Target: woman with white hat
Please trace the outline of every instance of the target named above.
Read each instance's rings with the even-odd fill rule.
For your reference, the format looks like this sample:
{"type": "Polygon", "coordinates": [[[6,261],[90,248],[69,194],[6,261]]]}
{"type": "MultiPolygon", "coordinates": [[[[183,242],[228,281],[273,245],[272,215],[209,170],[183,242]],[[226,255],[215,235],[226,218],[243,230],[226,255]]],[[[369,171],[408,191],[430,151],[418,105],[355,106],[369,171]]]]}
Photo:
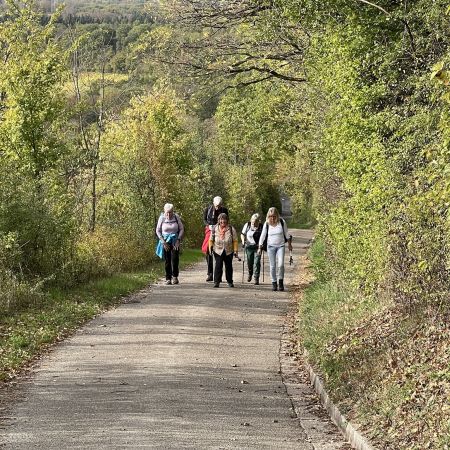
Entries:
{"type": "Polygon", "coordinates": [[[180,243],[184,235],[184,226],[182,221],[178,214],[174,213],[174,208],[173,204],[167,203],[164,206],[164,213],[161,214],[156,227],[156,233],[159,239],[158,245],[156,250],[156,254],[165,260],[166,285],[179,284],[178,276],[179,274],[179,257],[180,243]]]}

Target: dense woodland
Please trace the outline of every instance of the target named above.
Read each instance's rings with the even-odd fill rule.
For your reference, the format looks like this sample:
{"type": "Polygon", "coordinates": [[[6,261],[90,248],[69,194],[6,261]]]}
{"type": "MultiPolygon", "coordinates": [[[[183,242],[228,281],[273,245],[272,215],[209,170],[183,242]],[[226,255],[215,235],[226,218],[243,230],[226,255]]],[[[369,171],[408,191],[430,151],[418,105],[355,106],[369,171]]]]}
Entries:
{"type": "MultiPolygon", "coordinates": [[[[256,210],[264,214],[269,206],[279,206],[280,191],[291,195],[296,222],[315,224],[322,264],[316,263],[316,277],[346,293],[349,309],[365,307],[374,315],[396,310],[395,317],[413,317],[436,328],[433,339],[448,333],[450,245],[450,8],[447,0],[337,0],[326,2],[307,0],[241,0],[201,1],[169,0],[156,4],[137,1],[84,2],[72,0],[52,13],[50,2],[5,0],[0,21],[0,247],[0,309],[10,311],[35,301],[48,285],[70,286],[97,277],[148,264],[153,257],[154,225],[165,202],[171,201],[186,223],[188,245],[197,245],[202,233],[202,210],[214,195],[222,195],[238,227],[256,210]]],[[[432,417],[438,407],[441,421],[419,430],[414,446],[401,434],[402,424],[395,414],[377,412],[391,434],[374,431],[371,438],[388,441],[395,438],[402,448],[448,448],[450,439],[448,345],[426,368],[436,372],[436,402],[427,406],[432,417]]],[[[358,336],[349,345],[359,345],[358,336]]]]}

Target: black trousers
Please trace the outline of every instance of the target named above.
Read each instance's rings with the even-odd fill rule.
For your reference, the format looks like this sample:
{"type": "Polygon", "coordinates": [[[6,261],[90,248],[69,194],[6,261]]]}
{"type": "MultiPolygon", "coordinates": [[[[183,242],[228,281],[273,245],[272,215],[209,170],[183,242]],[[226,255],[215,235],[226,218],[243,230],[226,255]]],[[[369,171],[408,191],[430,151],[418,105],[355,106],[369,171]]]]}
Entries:
{"type": "Polygon", "coordinates": [[[165,262],[165,266],[166,280],[170,280],[173,277],[178,277],[179,273],[179,250],[174,249],[173,245],[170,245],[170,249],[166,251],[166,250],[163,251],[165,262]]]}
{"type": "Polygon", "coordinates": [[[207,270],[207,274],[212,276],[214,272],[213,267],[213,263],[214,259],[212,255],[208,252],[206,254],[207,270]]]}
{"type": "Polygon", "coordinates": [[[221,282],[222,278],[223,270],[223,266],[225,263],[225,273],[226,279],[228,283],[233,283],[233,267],[232,263],[233,257],[233,253],[226,255],[225,251],[220,255],[214,252],[215,265],[214,276],[214,282],[217,283],[221,282]]]}

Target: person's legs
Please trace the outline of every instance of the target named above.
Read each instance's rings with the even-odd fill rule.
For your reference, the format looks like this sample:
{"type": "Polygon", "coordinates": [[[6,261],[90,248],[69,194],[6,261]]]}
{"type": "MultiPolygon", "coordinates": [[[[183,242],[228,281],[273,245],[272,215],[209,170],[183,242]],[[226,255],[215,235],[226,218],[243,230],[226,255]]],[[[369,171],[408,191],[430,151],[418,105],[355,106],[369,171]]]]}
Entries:
{"type": "Polygon", "coordinates": [[[284,268],[285,250],[285,246],[284,246],[277,248],[276,260],[277,258],[278,277],[278,281],[280,290],[284,291],[284,268]]]}
{"type": "Polygon", "coordinates": [[[172,253],[171,249],[167,251],[164,248],[163,252],[165,261],[165,272],[166,280],[171,280],[172,276],[172,253]]]}
{"type": "Polygon", "coordinates": [[[174,284],[178,284],[179,266],[179,250],[172,249],[172,272],[173,282],[174,284]]]}
{"type": "Polygon", "coordinates": [[[269,260],[270,274],[272,283],[277,281],[276,264],[276,258],[277,248],[272,246],[268,246],[267,251],[268,258],[269,260]]]}
{"type": "Polygon", "coordinates": [[[255,248],[254,259],[254,274],[255,284],[259,284],[260,271],[261,265],[261,255],[259,254],[258,253],[256,249],[255,248]]]}
{"type": "Polygon", "coordinates": [[[233,266],[232,262],[233,258],[233,253],[229,254],[230,255],[225,255],[225,251],[223,254],[223,258],[225,265],[225,272],[226,278],[228,285],[233,285],[233,266]]]}
{"type": "Polygon", "coordinates": [[[214,257],[208,252],[207,254],[206,252],[207,271],[207,281],[212,281],[213,279],[213,272],[214,274],[213,267],[213,261],[214,257]]]}
{"type": "Polygon", "coordinates": [[[223,267],[223,261],[222,256],[215,253],[213,253],[215,261],[214,276],[214,286],[218,286],[220,282],[222,277],[223,267]]]}
{"type": "Polygon", "coordinates": [[[172,248],[172,252],[171,250],[172,256],[172,276],[177,277],[178,277],[179,273],[179,250],[176,250],[172,248]]]}
{"type": "Polygon", "coordinates": [[[247,264],[248,268],[248,277],[247,281],[251,281],[251,280],[253,273],[254,262],[255,248],[253,247],[246,247],[247,264]]]}

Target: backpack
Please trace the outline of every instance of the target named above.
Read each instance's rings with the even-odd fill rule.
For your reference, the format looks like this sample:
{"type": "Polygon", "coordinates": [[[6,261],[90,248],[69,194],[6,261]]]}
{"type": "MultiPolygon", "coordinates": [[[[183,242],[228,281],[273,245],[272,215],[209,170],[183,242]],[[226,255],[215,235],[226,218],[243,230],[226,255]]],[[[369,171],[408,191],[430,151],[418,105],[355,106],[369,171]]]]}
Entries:
{"type": "MultiPolygon", "coordinates": [[[[179,219],[178,215],[174,212],[174,216],[176,220],[178,228],[179,231],[180,226],[179,219]]],[[[164,216],[164,212],[161,212],[160,214],[160,218],[164,216]]],[[[155,231],[155,235],[157,238],[156,229],[155,231]]]]}
{"type": "MultiPolygon", "coordinates": [[[[174,212],[174,217],[177,223],[178,229],[179,227],[179,219],[177,213],[174,212]]],[[[163,216],[164,216],[164,212],[161,212],[160,217],[163,216]]]]}
{"type": "MultiPolygon", "coordinates": [[[[258,226],[256,231],[255,231],[253,236],[255,241],[256,245],[258,245],[259,241],[262,231],[262,225],[261,222],[258,226]]],[[[246,223],[247,227],[245,233],[240,233],[245,236],[243,237],[246,238],[246,234],[250,228],[251,227],[251,223],[250,221],[246,223]]]]}
{"type": "MultiPolygon", "coordinates": [[[[266,235],[262,245],[262,250],[267,252],[267,247],[268,233],[268,229],[269,225],[267,221],[265,224],[266,230],[266,235]]],[[[284,233],[284,223],[285,225],[284,219],[280,217],[280,222],[283,229],[283,235],[284,233]]],[[[288,239],[285,234],[284,237],[284,241],[285,243],[289,240],[288,239]]]]}
{"type": "MultiPolygon", "coordinates": [[[[181,218],[179,218],[178,214],[174,212],[174,216],[177,223],[178,228],[178,232],[179,232],[180,226],[180,222],[181,218]]],[[[183,243],[184,242],[180,241],[179,246],[179,254],[181,255],[183,252],[183,243]]],[[[161,212],[160,217],[163,216],[164,216],[164,212],[161,212]]],[[[184,229],[186,233],[186,228],[184,228],[184,229]]],[[[183,224],[184,226],[184,223],[183,224]]]]}

